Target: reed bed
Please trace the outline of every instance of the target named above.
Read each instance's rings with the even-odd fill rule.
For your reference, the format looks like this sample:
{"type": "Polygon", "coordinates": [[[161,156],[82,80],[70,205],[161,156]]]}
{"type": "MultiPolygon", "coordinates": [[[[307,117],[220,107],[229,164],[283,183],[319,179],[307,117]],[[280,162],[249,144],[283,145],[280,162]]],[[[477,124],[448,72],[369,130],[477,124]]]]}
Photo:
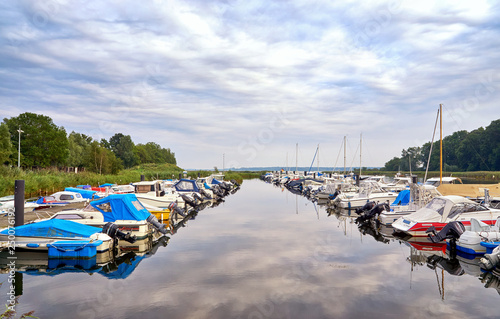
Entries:
{"type": "MultiPolygon", "coordinates": [[[[140,181],[142,174],[146,180],[167,179],[178,178],[180,173],[182,177],[184,170],[173,164],[143,164],[133,168],[121,171],[115,175],[100,175],[96,173],[88,172],[71,173],[60,171],[56,169],[30,170],[21,170],[16,167],[11,168],[4,166],[0,166],[0,196],[4,196],[14,194],[14,186],[15,180],[25,180],[25,197],[28,198],[52,194],[65,188],[78,185],[88,185],[97,186],[104,183],[129,184],[130,183],[140,181]]],[[[258,178],[263,172],[238,172],[228,171],[224,173],[226,180],[234,179],[241,184],[244,179],[258,178]]],[[[198,174],[203,177],[208,176],[215,172],[206,170],[188,171],[187,176],[194,178],[198,177],[198,174]]]]}

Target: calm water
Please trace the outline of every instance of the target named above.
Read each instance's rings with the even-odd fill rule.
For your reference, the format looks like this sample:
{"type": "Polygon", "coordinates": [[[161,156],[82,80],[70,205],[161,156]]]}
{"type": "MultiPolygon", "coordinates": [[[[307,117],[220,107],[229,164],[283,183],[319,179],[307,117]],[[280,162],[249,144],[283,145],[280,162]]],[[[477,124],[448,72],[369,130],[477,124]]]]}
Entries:
{"type": "MultiPolygon", "coordinates": [[[[435,257],[437,266],[427,263],[427,258],[435,253],[414,250],[404,243],[376,234],[369,228],[364,236],[349,217],[332,214],[303,198],[258,180],[250,180],[243,183],[241,190],[226,198],[226,202],[217,207],[203,210],[167,241],[156,246],[153,251],[130,253],[111,264],[95,270],[80,270],[71,267],[64,271],[46,267],[23,274],[23,293],[16,308],[19,314],[33,310],[39,318],[364,318],[424,318],[430,316],[444,318],[497,318],[500,296],[495,288],[485,288],[487,278],[492,286],[499,281],[495,276],[486,277],[473,262],[443,260],[439,251],[435,257]]],[[[7,275],[1,274],[1,296],[7,300],[7,275]]]]}

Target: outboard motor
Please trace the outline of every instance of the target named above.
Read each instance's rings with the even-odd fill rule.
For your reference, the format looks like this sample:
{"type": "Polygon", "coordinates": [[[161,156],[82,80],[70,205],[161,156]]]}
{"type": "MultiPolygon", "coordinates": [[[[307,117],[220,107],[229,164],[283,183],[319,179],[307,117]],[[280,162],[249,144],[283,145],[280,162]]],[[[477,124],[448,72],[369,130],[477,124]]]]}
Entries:
{"type": "Polygon", "coordinates": [[[486,254],[480,259],[479,264],[480,267],[486,270],[491,270],[498,266],[500,263],[500,250],[497,246],[497,248],[495,248],[491,254],[486,254]]]}
{"type": "Polygon", "coordinates": [[[373,208],[367,212],[364,213],[356,219],[356,223],[362,223],[375,217],[375,216],[379,216],[383,211],[390,211],[390,206],[386,203],[381,203],[376,205],[373,208]]]}
{"type": "Polygon", "coordinates": [[[376,204],[374,203],[376,202],[370,201],[372,202],[367,202],[365,205],[360,208],[357,208],[355,211],[356,214],[362,214],[362,213],[370,210],[374,208],[376,204]]]}
{"type": "Polygon", "coordinates": [[[171,215],[175,213],[181,215],[182,217],[186,217],[186,215],[183,211],[177,204],[176,202],[172,202],[169,206],[170,213],[171,215]]]}
{"type": "Polygon", "coordinates": [[[199,190],[200,194],[203,194],[201,195],[205,196],[205,198],[211,200],[212,198],[209,193],[204,190],[200,188],[200,192],[199,190]]]}
{"type": "Polygon", "coordinates": [[[151,214],[146,220],[154,226],[157,230],[163,234],[167,234],[168,232],[168,231],[165,227],[165,225],[160,223],[155,216],[151,214]]]}
{"type": "Polygon", "coordinates": [[[438,243],[446,239],[450,239],[454,244],[458,238],[465,232],[465,226],[459,221],[454,221],[448,223],[438,234],[434,226],[429,227],[426,231],[428,234],[428,236],[433,243],[438,243]]]}
{"type": "MultiPolygon", "coordinates": [[[[237,187],[241,186],[240,185],[235,179],[231,179],[230,182],[237,187]]],[[[279,183],[279,180],[278,181],[279,183]]]]}
{"type": "Polygon", "coordinates": [[[329,195],[329,199],[332,200],[333,200],[340,194],[340,190],[338,188],[334,193],[334,194],[329,195]]]}
{"type": "Polygon", "coordinates": [[[181,197],[187,205],[189,205],[194,208],[198,205],[192,200],[192,199],[187,196],[183,194],[179,196],[181,196],[181,197]]]}
{"type": "Polygon", "coordinates": [[[193,193],[193,196],[197,201],[198,199],[201,203],[204,199],[201,197],[201,195],[197,193],[193,193]]]}
{"type": "Polygon", "coordinates": [[[220,183],[222,184],[219,184],[222,188],[229,192],[231,190],[231,186],[229,184],[225,183],[220,183]]]}
{"type": "Polygon", "coordinates": [[[112,238],[122,240],[124,240],[130,243],[134,243],[136,240],[136,236],[132,236],[130,232],[125,233],[119,230],[119,227],[115,224],[111,222],[108,222],[103,226],[102,233],[106,234],[112,238]]]}

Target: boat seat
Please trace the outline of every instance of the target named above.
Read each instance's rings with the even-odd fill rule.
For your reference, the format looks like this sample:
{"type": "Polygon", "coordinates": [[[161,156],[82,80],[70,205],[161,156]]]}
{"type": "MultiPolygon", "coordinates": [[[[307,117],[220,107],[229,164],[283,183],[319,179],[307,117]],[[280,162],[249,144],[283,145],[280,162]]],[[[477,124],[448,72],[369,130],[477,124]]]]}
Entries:
{"type": "MultiPolygon", "coordinates": [[[[471,231],[478,232],[486,231],[490,231],[491,226],[475,218],[471,218],[470,223],[471,221],[471,231]]],[[[498,223],[498,220],[497,221],[498,223]]]]}

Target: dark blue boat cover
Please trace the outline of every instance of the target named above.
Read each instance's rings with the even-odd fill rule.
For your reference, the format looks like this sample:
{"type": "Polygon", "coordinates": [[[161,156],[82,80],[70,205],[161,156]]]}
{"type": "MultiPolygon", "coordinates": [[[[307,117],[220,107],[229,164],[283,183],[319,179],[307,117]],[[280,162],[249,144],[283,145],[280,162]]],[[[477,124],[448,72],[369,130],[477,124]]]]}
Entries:
{"type": "Polygon", "coordinates": [[[124,279],[130,276],[130,275],[137,267],[142,260],[148,257],[148,254],[140,256],[136,255],[132,258],[130,260],[126,260],[126,262],[121,262],[118,267],[109,272],[107,267],[102,268],[99,272],[100,274],[109,279],[124,279]]]}
{"type": "Polygon", "coordinates": [[[103,214],[105,222],[114,222],[117,220],[135,220],[139,221],[146,220],[151,214],[139,201],[135,195],[136,194],[112,194],[104,198],[90,202],[91,205],[103,214]],[[108,204],[109,204],[111,211],[103,208],[108,204]]]}
{"type": "MultiPolygon", "coordinates": [[[[67,220],[57,219],[51,219],[15,227],[15,236],[44,237],[64,237],[71,238],[80,237],[87,238],[94,234],[102,231],[102,229],[96,227],[90,226],[67,220]]],[[[8,234],[8,229],[3,229],[0,233],[6,235],[8,234]]]]}
{"type": "Polygon", "coordinates": [[[410,190],[402,190],[398,195],[394,201],[391,205],[392,206],[404,205],[408,205],[410,201],[410,190]]]}
{"type": "Polygon", "coordinates": [[[180,179],[174,186],[177,192],[199,192],[199,189],[195,181],[196,180],[184,179],[180,179]]]}
{"type": "Polygon", "coordinates": [[[98,192],[97,191],[82,189],[80,188],[68,187],[64,190],[67,191],[76,192],[81,194],[83,198],[90,199],[92,199],[93,196],[99,198],[97,195],[94,195],[98,192]]]}

